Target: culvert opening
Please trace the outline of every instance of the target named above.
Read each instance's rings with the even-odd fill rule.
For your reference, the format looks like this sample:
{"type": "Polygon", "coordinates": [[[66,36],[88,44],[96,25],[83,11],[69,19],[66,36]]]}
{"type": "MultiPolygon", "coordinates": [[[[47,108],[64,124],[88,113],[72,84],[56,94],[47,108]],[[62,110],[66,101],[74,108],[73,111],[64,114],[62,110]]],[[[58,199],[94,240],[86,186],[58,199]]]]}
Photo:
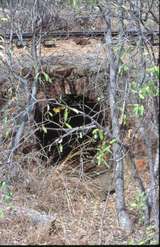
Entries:
{"type": "Polygon", "coordinates": [[[83,145],[83,150],[85,150],[86,144],[90,149],[90,155],[93,155],[95,153],[97,142],[100,141],[96,138],[93,138],[93,131],[97,129],[96,122],[102,126],[106,125],[105,123],[104,113],[100,104],[95,101],[81,95],[68,94],[60,97],[58,98],[60,99],[50,100],[45,106],[41,107],[38,103],[36,104],[34,117],[36,129],[35,133],[37,140],[39,146],[41,147],[45,154],[45,156],[52,157],[53,164],[57,164],[57,163],[65,158],[69,153],[75,149],[81,149],[83,145]]]}

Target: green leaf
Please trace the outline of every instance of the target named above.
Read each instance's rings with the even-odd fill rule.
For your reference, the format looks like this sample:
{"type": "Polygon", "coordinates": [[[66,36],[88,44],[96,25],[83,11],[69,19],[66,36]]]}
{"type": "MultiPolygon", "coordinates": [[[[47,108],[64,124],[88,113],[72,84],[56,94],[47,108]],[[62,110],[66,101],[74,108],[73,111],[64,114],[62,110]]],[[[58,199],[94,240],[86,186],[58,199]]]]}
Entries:
{"type": "Polygon", "coordinates": [[[119,68],[119,72],[118,72],[121,76],[126,74],[129,70],[129,68],[127,64],[122,64],[119,68]]]}
{"type": "Polygon", "coordinates": [[[104,135],[104,131],[100,129],[97,128],[92,131],[92,136],[93,134],[94,139],[98,139],[98,136],[100,140],[103,141],[105,137],[104,135]]]}
{"type": "Polygon", "coordinates": [[[3,209],[0,208],[0,219],[3,219],[5,215],[3,209]]]}
{"type": "Polygon", "coordinates": [[[40,73],[37,73],[35,77],[35,80],[38,80],[40,73]]]}
{"type": "Polygon", "coordinates": [[[64,115],[64,121],[67,122],[68,118],[68,108],[65,108],[64,115]]]}
{"type": "Polygon", "coordinates": [[[139,93],[139,97],[140,99],[144,99],[146,97],[142,94],[141,90],[139,93]]]}
{"type": "Polygon", "coordinates": [[[45,132],[43,133],[47,133],[47,128],[43,125],[42,126],[42,130],[45,132]]]}
{"type": "Polygon", "coordinates": [[[143,105],[135,104],[133,106],[133,112],[138,116],[143,116],[144,112],[144,106],[143,105]]]}
{"type": "Polygon", "coordinates": [[[98,139],[98,135],[96,134],[94,134],[93,137],[95,140],[98,139]]]}
{"type": "Polygon", "coordinates": [[[92,132],[92,134],[96,134],[99,130],[100,129],[94,129],[92,132]]]}
{"type": "Polygon", "coordinates": [[[46,81],[51,83],[52,81],[48,74],[44,72],[43,73],[45,80],[46,81]]]}
{"type": "Polygon", "coordinates": [[[11,132],[11,129],[8,129],[5,134],[6,139],[10,134],[11,132]]]}
{"type": "Polygon", "coordinates": [[[97,157],[97,162],[98,166],[100,166],[102,162],[101,158],[99,157],[97,157]]]}
{"type": "Polygon", "coordinates": [[[80,3],[80,0],[69,0],[69,4],[74,8],[75,8],[79,7],[80,3]]]}
{"type": "Polygon", "coordinates": [[[159,87],[155,85],[155,82],[151,80],[148,82],[148,86],[150,91],[150,96],[158,96],[159,94],[159,87]]]}
{"type": "Polygon", "coordinates": [[[63,145],[61,144],[60,143],[59,148],[60,153],[64,152],[63,151],[63,145]]]}
{"type": "Polygon", "coordinates": [[[154,75],[158,78],[160,78],[160,70],[159,66],[152,66],[154,67],[147,68],[146,71],[154,75]]]}
{"type": "Polygon", "coordinates": [[[111,147],[112,146],[108,145],[104,148],[104,152],[107,153],[112,153],[111,148],[111,147]]]}
{"type": "Polygon", "coordinates": [[[66,123],[65,122],[65,126],[70,129],[72,129],[72,126],[70,124],[66,123]]]}
{"type": "Polygon", "coordinates": [[[152,90],[151,89],[148,83],[142,87],[139,91],[139,95],[140,99],[143,99],[148,96],[151,95],[152,90]]]}
{"type": "Polygon", "coordinates": [[[113,144],[117,142],[117,140],[115,139],[113,139],[108,143],[113,144]]]}
{"type": "Polygon", "coordinates": [[[144,106],[142,104],[139,108],[139,115],[142,116],[144,115],[144,106]]]}
{"type": "Polygon", "coordinates": [[[12,194],[13,196],[12,192],[8,191],[10,192],[7,192],[4,196],[4,201],[6,202],[10,202],[12,198],[12,194]]]}
{"type": "Polygon", "coordinates": [[[6,187],[6,182],[4,181],[0,181],[0,188],[2,189],[6,187]]]}
{"type": "Polygon", "coordinates": [[[131,90],[133,93],[137,93],[138,89],[137,83],[134,81],[132,82],[131,83],[131,90]]]}
{"type": "Polygon", "coordinates": [[[134,202],[129,205],[133,208],[137,208],[137,203],[134,203],[134,202]]]}
{"type": "Polygon", "coordinates": [[[104,140],[104,134],[103,130],[99,130],[98,134],[99,132],[99,137],[101,141],[104,140]]]}

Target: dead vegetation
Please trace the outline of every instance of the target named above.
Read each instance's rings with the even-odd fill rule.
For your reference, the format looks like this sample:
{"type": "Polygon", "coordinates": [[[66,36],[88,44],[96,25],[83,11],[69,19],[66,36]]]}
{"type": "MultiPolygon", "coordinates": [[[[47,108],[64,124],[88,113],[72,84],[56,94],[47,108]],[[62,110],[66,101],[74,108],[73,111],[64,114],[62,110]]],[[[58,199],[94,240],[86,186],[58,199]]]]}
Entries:
{"type": "MultiPolygon", "coordinates": [[[[115,194],[104,193],[106,188],[102,183],[97,186],[96,181],[90,178],[78,176],[69,176],[66,168],[61,169],[61,165],[57,167],[50,167],[46,168],[41,160],[33,160],[28,158],[23,167],[23,179],[14,183],[9,188],[13,193],[10,202],[1,201],[1,209],[4,209],[4,216],[0,221],[1,228],[0,229],[0,244],[50,244],[55,244],[59,245],[68,244],[80,244],[84,245],[99,244],[128,244],[132,240],[136,243],[146,237],[145,227],[139,221],[139,213],[129,207],[135,227],[132,233],[128,235],[120,229],[116,220],[115,201],[115,194]]],[[[131,205],[136,194],[136,185],[129,171],[129,164],[126,162],[126,169],[125,173],[126,179],[125,187],[127,204],[131,205]]],[[[148,185],[148,170],[141,170],[141,175],[148,185]]],[[[153,229],[150,233],[154,234],[153,229]]]]}
{"type": "MultiPolygon", "coordinates": [[[[127,35],[123,36],[121,32],[115,42],[108,42],[108,38],[112,39],[111,32],[104,34],[104,39],[88,38],[72,38],[49,40],[42,46],[41,34],[45,31],[46,25],[45,12],[50,16],[55,26],[48,27],[67,31],[91,30],[111,30],[111,21],[114,29],[123,26],[125,32],[131,24],[131,19],[137,28],[141,17],[135,15],[136,1],[128,1],[124,14],[125,26],[121,25],[122,18],[118,15],[118,23],[113,10],[113,19],[109,20],[110,16],[103,10],[110,11],[117,7],[122,15],[123,9],[119,1],[113,6],[109,8],[99,1],[103,5],[91,6],[84,3],[78,14],[71,6],[67,8],[55,1],[55,7],[47,0],[50,8],[42,3],[42,9],[38,7],[37,1],[33,0],[35,4],[31,10],[31,19],[26,19],[26,30],[33,30],[33,36],[29,43],[16,45],[9,41],[2,43],[0,66],[0,198],[0,245],[48,244],[65,245],[104,245],[157,244],[158,240],[156,209],[158,202],[158,141],[156,119],[157,115],[156,106],[157,94],[150,95],[145,98],[143,86],[148,85],[148,79],[157,82],[154,76],[147,71],[151,64],[156,67],[157,48],[152,46],[149,39],[141,33],[137,36],[138,42],[133,44],[127,35]],[[82,134],[86,134],[85,130],[89,127],[90,131],[86,142],[80,142],[78,135],[66,156],[57,162],[53,160],[55,150],[59,154],[58,149],[47,146],[50,155],[44,152],[45,145],[37,140],[36,131],[43,130],[42,136],[48,138],[52,135],[47,128],[45,115],[48,111],[51,116],[59,114],[58,125],[58,139],[64,135],[69,136],[68,146],[73,133],[79,134],[77,127],[82,129],[82,134]],[[103,113],[104,124],[83,110],[86,105],[83,101],[83,108],[79,108],[80,102],[75,106],[57,102],[65,95],[71,98],[75,94],[79,97],[83,96],[100,106],[95,115],[103,113]],[[89,117],[92,125],[82,124],[70,126],[66,129],[63,125],[71,123],[67,110],[73,108],[75,117],[81,111],[81,121],[89,117]],[[42,121],[35,123],[35,105],[38,105],[40,110],[47,109],[42,115],[42,121]],[[124,220],[118,216],[121,211],[129,216],[130,227],[122,229],[124,220]],[[96,139],[99,134],[100,142],[89,142],[93,137],[92,129],[101,132],[95,132],[96,139]],[[135,93],[132,89],[133,80],[137,81],[140,91],[135,93]],[[137,115],[133,113],[133,106],[139,105],[140,101],[141,107],[137,115]],[[119,145],[118,160],[115,155],[114,144],[119,145]],[[109,151],[103,153],[104,143],[109,151]],[[118,135],[115,131],[115,125],[120,130],[118,135]],[[150,216],[146,210],[152,208],[150,216]],[[51,103],[55,100],[56,104],[51,106],[51,103]],[[92,12],[100,14],[93,16],[92,12]],[[40,38],[36,41],[38,32],[40,38]]],[[[17,18],[11,18],[6,29],[14,31],[21,37],[21,21],[17,22],[17,18]],[[14,25],[10,27],[9,23],[14,25]]],[[[151,10],[153,6],[147,0],[145,8],[149,10],[143,14],[151,16],[151,27],[156,16],[151,10]]],[[[19,9],[2,14],[12,17],[19,16],[19,9]]],[[[150,27],[150,23],[141,21],[141,25],[150,27]]],[[[60,143],[55,138],[51,138],[51,142],[60,143]]],[[[93,110],[93,104],[88,113],[93,110]]],[[[140,9],[144,10],[143,3],[140,9]]],[[[5,26],[1,25],[2,32],[5,26]]],[[[56,129],[52,124],[51,129],[56,129]]]]}

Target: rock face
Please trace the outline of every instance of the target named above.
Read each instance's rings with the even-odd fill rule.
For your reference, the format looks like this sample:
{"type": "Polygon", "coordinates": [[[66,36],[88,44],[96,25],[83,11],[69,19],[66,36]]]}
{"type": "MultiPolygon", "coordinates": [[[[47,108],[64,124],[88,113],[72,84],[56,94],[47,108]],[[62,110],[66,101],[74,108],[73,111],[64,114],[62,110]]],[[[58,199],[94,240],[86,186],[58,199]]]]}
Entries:
{"type": "MultiPolygon", "coordinates": [[[[35,132],[38,140],[45,150],[48,156],[52,155],[54,162],[56,162],[65,158],[73,148],[82,143],[89,138],[92,138],[92,132],[96,127],[94,120],[100,124],[104,125],[104,121],[103,116],[100,105],[86,97],[69,94],[62,97],[58,100],[49,101],[47,105],[42,109],[41,109],[37,103],[34,116],[35,122],[39,125],[39,129],[35,132]]],[[[96,143],[93,138],[93,144],[95,145],[96,143]]]]}

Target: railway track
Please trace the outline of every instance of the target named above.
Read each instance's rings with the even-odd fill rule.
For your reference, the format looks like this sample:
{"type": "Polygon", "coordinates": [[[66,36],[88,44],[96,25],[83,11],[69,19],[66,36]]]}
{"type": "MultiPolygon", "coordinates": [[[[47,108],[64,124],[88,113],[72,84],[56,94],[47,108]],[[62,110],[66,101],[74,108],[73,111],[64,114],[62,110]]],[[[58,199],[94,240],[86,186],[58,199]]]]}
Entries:
{"type": "MultiPolygon", "coordinates": [[[[60,31],[56,32],[42,32],[41,34],[42,40],[44,43],[42,42],[42,43],[45,47],[45,40],[51,40],[56,38],[60,39],[79,38],[104,38],[105,32],[103,31],[82,31],[76,32],[68,31],[60,31]]],[[[131,30],[124,32],[124,33],[122,37],[126,38],[129,40],[133,41],[132,45],[136,45],[136,38],[140,35],[142,35],[144,39],[145,39],[150,42],[153,46],[159,46],[159,31],[156,30],[151,32],[144,32],[140,34],[136,31],[131,30]]],[[[27,41],[26,42],[31,40],[33,36],[33,33],[29,32],[25,32],[20,35],[16,33],[8,34],[10,33],[4,34],[0,34],[0,35],[3,39],[7,41],[11,41],[12,43],[16,43],[17,47],[21,48],[22,46],[23,48],[23,41],[27,41]]],[[[114,43],[117,43],[116,36],[118,39],[119,32],[117,31],[113,31],[112,34],[113,40],[115,39],[114,43]]],[[[52,48],[52,45],[47,46],[52,48]]],[[[37,36],[38,38],[38,33],[37,36]]]]}
{"type": "MultiPolygon", "coordinates": [[[[104,31],[82,31],[80,32],[60,31],[58,32],[51,32],[47,33],[43,32],[42,35],[43,37],[62,38],[82,37],[104,37],[105,33],[104,31]]],[[[16,32],[11,35],[12,34],[0,34],[4,39],[17,40],[19,40],[19,37],[16,32]]],[[[159,35],[159,31],[155,30],[157,31],[147,32],[143,32],[142,35],[149,38],[154,39],[154,37],[158,37],[159,35]]],[[[131,30],[132,31],[126,31],[123,36],[126,37],[126,36],[131,37],[137,37],[139,36],[139,32],[131,30]]],[[[24,39],[30,39],[33,37],[33,33],[29,32],[25,32],[20,36],[24,39]]],[[[119,32],[117,31],[113,31],[112,33],[112,37],[115,37],[119,35],[119,32]]]]}

